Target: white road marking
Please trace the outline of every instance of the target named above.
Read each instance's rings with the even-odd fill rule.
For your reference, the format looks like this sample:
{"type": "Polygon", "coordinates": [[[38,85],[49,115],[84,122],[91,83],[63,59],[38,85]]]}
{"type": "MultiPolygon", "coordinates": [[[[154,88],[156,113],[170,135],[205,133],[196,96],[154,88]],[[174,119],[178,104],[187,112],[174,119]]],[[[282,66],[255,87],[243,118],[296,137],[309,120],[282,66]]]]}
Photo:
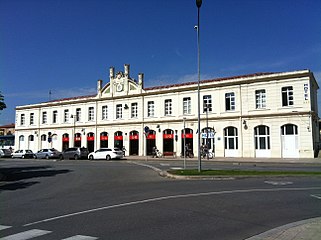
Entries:
{"type": "Polygon", "coordinates": [[[166,163],[160,163],[160,166],[170,166],[170,164],[166,163]]]}
{"type": "Polygon", "coordinates": [[[61,240],[94,240],[99,238],[89,236],[77,235],[75,236],[63,239],[61,240]]]}
{"type": "Polygon", "coordinates": [[[50,233],[52,232],[50,231],[48,231],[36,229],[31,229],[33,230],[30,230],[23,232],[12,235],[2,238],[0,239],[3,240],[24,240],[29,239],[40,236],[50,233]]]}
{"type": "Polygon", "coordinates": [[[169,169],[176,170],[182,170],[184,168],[180,167],[172,167],[169,169]]]}
{"type": "Polygon", "coordinates": [[[265,181],[263,182],[268,184],[275,185],[283,185],[281,186],[285,185],[289,185],[293,184],[293,182],[289,182],[275,181],[265,181]]]}
{"type": "Polygon", "coordinates": [[[0,230],[5,230],[3,229],[11,228],[11,226],[0,225],[0,230]]]}
{"type": "Polygon", "coordinates": [[[24,226],[29,226],[34,225],[40,223],[52,221],[64,218],[80,215],[93,212],[117,208],[124,207],[141,204],[172,199],[195,197],[214,195],[230,194],[239,193],[246,193],[265,192],[298,191],[316,190],[320,190],[321,187],[311,187],[309,188],[285,188],[263,189],[247,189],[235,190],[231,190],[216,192],[210,192],[196,193],[186,194],[172,195],[166,196],[147,199],[129,202],[118,204],[101,207],[82,211],[72,213],[49,218],[34,222],[23,225],[24,226]]]}
{"type": "Polygon", "coordinates": [[[310,196],[321,200],[321,196],[316,195],[312,195],[312,193],[310,196]]]}

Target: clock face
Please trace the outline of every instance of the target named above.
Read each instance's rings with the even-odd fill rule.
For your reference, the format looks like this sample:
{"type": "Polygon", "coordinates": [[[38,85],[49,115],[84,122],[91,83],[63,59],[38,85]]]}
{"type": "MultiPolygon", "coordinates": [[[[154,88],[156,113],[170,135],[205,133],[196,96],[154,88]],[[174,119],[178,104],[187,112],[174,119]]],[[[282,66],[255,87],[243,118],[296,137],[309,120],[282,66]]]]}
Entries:
{"type": "Polygon", "coordinates": [[[123,85],[119,83],[118,82],[116,89],[118,92],[122,91],[123,89],[123,85]]]}

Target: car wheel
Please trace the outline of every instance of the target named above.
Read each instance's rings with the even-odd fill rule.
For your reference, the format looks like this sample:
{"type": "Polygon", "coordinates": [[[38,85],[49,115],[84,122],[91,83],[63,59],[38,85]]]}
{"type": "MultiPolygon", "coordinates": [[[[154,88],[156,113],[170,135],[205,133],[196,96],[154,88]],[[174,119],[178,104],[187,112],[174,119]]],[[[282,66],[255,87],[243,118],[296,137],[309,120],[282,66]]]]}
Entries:
{"type": "Polygon", "coordinates": [[[111,160],[111,159],[110,155],[107,155],[106,158],[106,160],[111,160]]]}
{"type": "Polygon", "coordinates": [[[26,158],[25,157],[25,155],[22,155],[22,159],[26,158]]]}
{"type": "Polygon", "coordinates": [[[90,160],[94,160],[94,159],[93,155],[90,155],[89,158],[90,160]]]}
{"type": "Polygon", "coordinates": [[[48,154],[47,156],[46,154],[45,159],[47,159],[48,161],[49,157],[48,154]]]}
{"type": "Polygon", "coordinates": [[[59,158],[61,160],[65,159],[64,158],[63,155],[60,155],[59,158]]]}
{"type": "Polygon", "coordinates": [[[77,160],[79,159],[79,156],[78,155],[74,155],[74,159],[77,160]]]}
{"type": "Polygon", "coordinates": [[[37,159],[37,156],[35,155],[32,156],[34,157],[32,158],[37,159]]]}

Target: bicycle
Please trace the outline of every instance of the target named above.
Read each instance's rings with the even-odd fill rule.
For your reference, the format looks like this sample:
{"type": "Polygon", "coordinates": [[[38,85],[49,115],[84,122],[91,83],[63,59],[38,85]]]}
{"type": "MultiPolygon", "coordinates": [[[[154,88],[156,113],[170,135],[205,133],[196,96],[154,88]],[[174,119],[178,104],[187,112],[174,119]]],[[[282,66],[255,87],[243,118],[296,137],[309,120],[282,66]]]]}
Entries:
{"type": "Polygon", "coordinates": [[[210,150],[206,152],[204,151],[202,151],[201,156],[203,159],[208,159],[206,158],[211,159],[213,159],[214,155],[211,149],[210,150]]]}
{"type": "MultiPolygon", "coordinates": [[[[194,158],[194,154],[191,152],[186,152],[186,155],[185,156],[189,158],[194,158]]],[[[184,157],[184,154],[182,154],[181,157],[184,157]]]]}

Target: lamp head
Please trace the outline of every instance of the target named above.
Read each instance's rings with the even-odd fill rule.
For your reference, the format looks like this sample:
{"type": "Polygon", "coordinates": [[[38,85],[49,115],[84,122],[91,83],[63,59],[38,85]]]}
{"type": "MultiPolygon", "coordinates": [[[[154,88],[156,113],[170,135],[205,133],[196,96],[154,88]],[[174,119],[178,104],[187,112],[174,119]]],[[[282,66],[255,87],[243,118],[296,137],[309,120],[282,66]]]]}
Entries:
{"type": "Polygon", "coordinates": [[[200,8],[202,4],[202,0],[196,0],[196,4],[198,8],[200,8]]]}

